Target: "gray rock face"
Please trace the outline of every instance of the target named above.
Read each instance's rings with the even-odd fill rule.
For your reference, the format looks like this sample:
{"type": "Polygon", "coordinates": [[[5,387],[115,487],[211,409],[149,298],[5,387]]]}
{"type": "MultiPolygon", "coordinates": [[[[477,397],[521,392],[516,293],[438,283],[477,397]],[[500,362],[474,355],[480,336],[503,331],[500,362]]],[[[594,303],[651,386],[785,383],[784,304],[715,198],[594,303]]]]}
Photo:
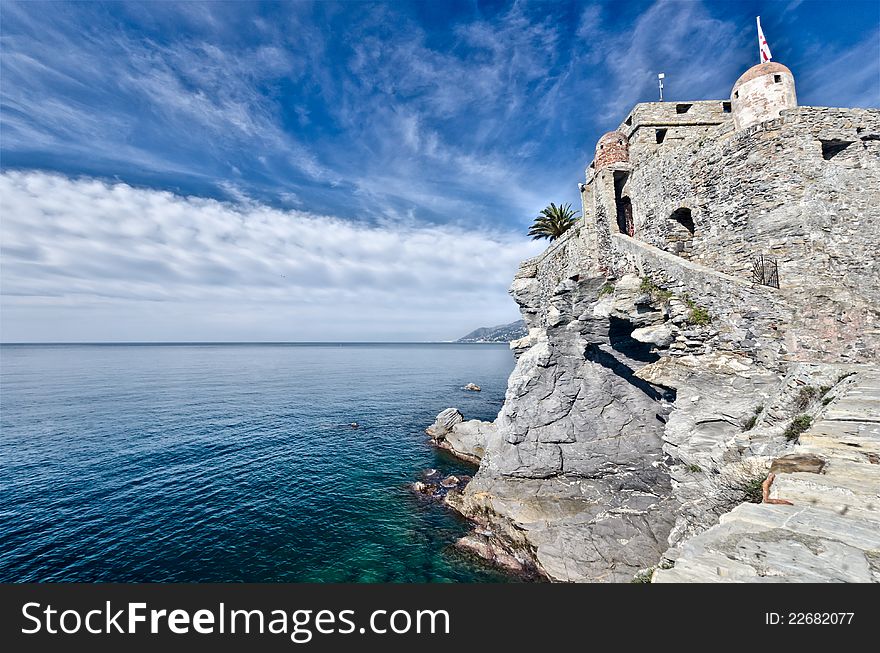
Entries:
{"type": "Polygon", "coordinates": [[[771,499],[783,499],[792,505],[743,504],[722,515],[719,524],[686,541],[665,555],[675,566],[664,565],[654,573],[653,582],[880,582],[880,458],[880,374],[871,369],[864,369],[845,382],[831,402],[817,410],[816,421],[800,438],[792,453],[776,459],[771,466],[776,475],[771,488],[771,499]]]}
{"type": "MultiPolygon", "coordinates": [[[[663,312],[638,290],[639,279],[629,277],[619,282],[620,291],[598,297],[604,276],[561,282],[550,299],[546,328],[533,328],[509,380],[504,406],[493,426],[469,423],[457,424],[445,439],[471,431],[488,432],[479,472],[462,493],[448,496],[447,503],[476,520],[494,535],[493,551],[501,544],[520,558],[526,553],[534,566],[551,579],[569,581],[624,581],[663,552],[674,521],[675,502],[662,451],[663,424],[657,417],[668,411],[669,393],[635,376],[634,371],[651,358],[646,346],[629,337],[635,324],[646,326],[664,319],[663,312]]],[[[525,315],[540,315],[542,307],[527,304],[541,299],[527,279],[517,279],[512,290],[525,315]]]]}

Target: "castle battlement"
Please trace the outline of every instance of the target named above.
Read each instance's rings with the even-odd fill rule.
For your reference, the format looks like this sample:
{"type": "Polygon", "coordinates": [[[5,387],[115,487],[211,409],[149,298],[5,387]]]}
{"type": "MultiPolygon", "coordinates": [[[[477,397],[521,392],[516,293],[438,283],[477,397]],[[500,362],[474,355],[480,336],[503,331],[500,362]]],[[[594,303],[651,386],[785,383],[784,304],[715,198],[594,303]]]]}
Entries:
{"type": "Polygon", "coordinates": [[[732,120],[732,106],[729,100],[710,100],[704,101],[639,103],[635,105],[627,117],[617,129],[629,138],[630,147],[636,145],[648,147],[673,143],[706,133],[707,129],[732,120]]]}

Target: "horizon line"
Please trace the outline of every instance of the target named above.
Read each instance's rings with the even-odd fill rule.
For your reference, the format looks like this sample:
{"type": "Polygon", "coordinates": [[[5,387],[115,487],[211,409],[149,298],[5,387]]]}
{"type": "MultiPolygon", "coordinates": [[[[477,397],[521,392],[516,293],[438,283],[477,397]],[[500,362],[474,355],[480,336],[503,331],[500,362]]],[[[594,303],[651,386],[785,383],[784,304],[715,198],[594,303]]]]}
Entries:
{"type": "Polygon", "coordinates": [[[486,341],[466,342],[460,342],[456,340],[445,340],[435,341],[429,340],[415,341],[380,340],[358,341],[339,340],[317,341],[224,341],[41,341],[0,341],[0,346],[43,345],[354,345],[377,344],[505,344],[508,342],[490,342],[486,341]]]}

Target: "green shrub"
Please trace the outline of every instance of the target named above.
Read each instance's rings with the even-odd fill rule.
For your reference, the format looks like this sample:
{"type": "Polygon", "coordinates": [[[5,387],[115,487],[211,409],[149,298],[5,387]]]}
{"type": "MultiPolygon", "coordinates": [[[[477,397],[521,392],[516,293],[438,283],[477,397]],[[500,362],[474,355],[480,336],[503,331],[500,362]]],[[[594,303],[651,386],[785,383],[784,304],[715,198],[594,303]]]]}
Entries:
{"type": "Polygon", "coordinates": [[[647,584],[651,583],[651,579],[654,569],[655,568],[649,568],[651,569],[644,570],[637,573],[630,582],[634,584],[647,584]]]}
{"type": "Polygon", "coordinates": [[[764,407],[763,405],[757,405],[753,410],[753,414],[749,417],[744,420],[742,424],[742,428],[743,432],[751,430],[755,425],[760,414],[763,411],[764,407]]]}
{"type": "Polygon", "coordinates": [[[663,289],[658,286],[648,277],[644,277],[642,280],[639,288],[641,292],[648,293],[657,301],[667,302],[672,296],[672,292],[663,289]]]}
{"type": "Polygon", "coordinates": [[[690,464],[686,466],[687,471],[693,473],[698,473],[702,472],[702,470],[700,466],[695,464],[690,464]]]}
{"type": "Polygon", "coordinates": [[[809,428],[812,422],[812,418],[808,415],[803,414],[794,418],[788,426],[783,434],[787,441],[793,441],[797,440],[799,436],[809,428]]]}
{"type": "Polygon", "coordinates": [[[612,293],[615,287],[610,283],[606,283],[599,289],[598,293],[598,297],[602,297],[612,293]]]}
{"type": "Polygon", "coordinates": [[[688,322],[694,325],[703,326],[710,324],[712,320],[708,310],[702,307],[694,306],[690,311],[688,322]]]}
{"type": "Polygon", "coordinates": [[[835,397],[825,397],[822,401],[822,405],[825,406],[826,406],[832,402],[834,398],[835,397]]]}
{"type": "Polygon", "coordinates": [[[743,493],[745,502],[754,503],[763,503],[763,482],[766,478],[753,478],[744,482],[740,489],[743,493]]]}
{"type": "Polygon", "coordinates": [[[795,399],[795,405],[799,410],[803,410],[812,403],[818,393],[817,387],[809,386],[801,387],[795,399]]]}

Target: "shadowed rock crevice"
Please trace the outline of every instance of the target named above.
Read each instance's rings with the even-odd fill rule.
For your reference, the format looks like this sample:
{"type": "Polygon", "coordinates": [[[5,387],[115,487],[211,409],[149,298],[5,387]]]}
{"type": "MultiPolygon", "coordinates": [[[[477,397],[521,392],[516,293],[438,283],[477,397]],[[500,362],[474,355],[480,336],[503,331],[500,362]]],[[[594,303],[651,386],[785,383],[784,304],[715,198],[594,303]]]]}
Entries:
{"type": "Polygon", "coordinates": [[[598,345],[589,345],[585,352],[585,359],[598,364],[604,367],[643,392],[654,401],[666,400],[671,402],[675,400],[675,391],[670,389],[658,388],[636,376],[634,370],[609,353],[604,351],[598,345]]]}

